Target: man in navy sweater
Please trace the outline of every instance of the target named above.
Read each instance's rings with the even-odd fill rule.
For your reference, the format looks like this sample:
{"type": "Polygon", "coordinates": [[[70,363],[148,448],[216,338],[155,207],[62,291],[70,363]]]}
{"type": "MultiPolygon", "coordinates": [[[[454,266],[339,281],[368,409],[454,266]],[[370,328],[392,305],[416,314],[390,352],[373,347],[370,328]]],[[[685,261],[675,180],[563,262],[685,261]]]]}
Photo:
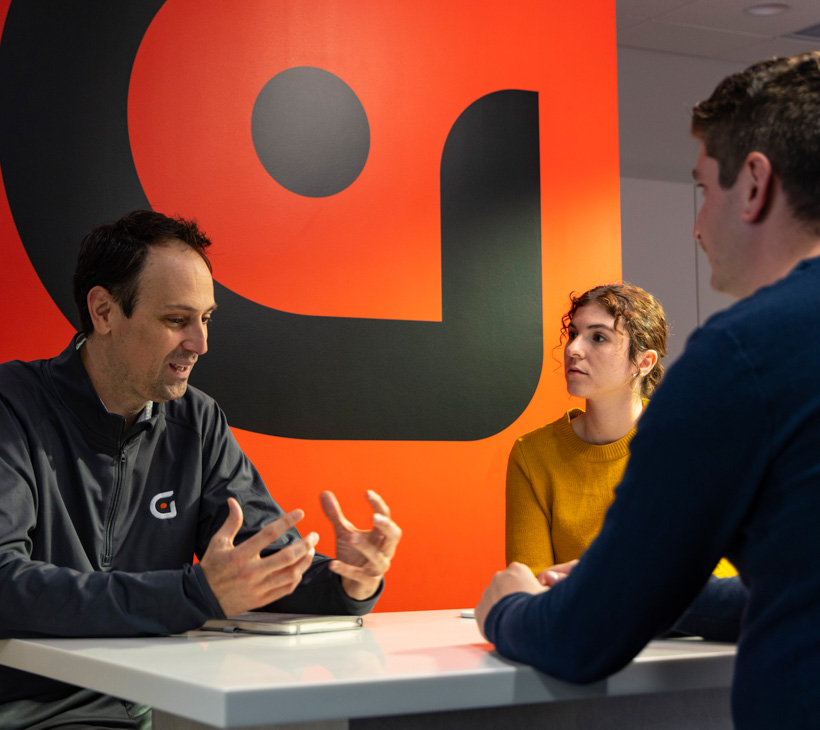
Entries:
{"type": "Polygon", "coordinates": [[[816,727],[820,711],[820,543],[815,534],[820,503],[820,148],[820,52],[759,63],[722,81],[710,98],[693,109],[692,133],[701,144],[693,175],[704,196],[693,233],[710,260],[713,288],[740,298],[694,333],[645,412],[631,446],[631,459],[600,534],[568,576],[548,589],[517,563],[496,574],[476,609],[479,627],[500,653],[572,682],[589,682],[603,678],[627,664],[649,640],[669,627],[696,596],[723,554],[736,565],[749,594],[742,617],[732,695],[733,720],[739,728],[816,727]]]}

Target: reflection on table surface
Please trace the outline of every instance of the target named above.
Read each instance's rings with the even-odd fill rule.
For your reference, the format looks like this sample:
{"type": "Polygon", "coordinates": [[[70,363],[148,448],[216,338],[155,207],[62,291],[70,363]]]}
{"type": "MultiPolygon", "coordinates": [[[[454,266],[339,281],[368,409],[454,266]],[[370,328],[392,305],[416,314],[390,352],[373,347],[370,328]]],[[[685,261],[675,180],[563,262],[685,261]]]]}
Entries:
{"type": "MultiPolygon", "coordinates": [[[[195,631],[178,636],[126,639],[54,639],[33,641],[28,643],[69,652],[76,657],[116,665],[125,664],[135,671],[183,677],[192,682],[224,688],[331,681],[335,679],[376,679],[386,677],[409,677],[419,674],[481,671],[513,664],[497,656],[490,645],[480,635],[474,620],[461,617],[459,609],[434,611],[374,614],[365,617],[364,629],[299,636],[275,636],[195,631]]],[[[734,646],[700,641],[660,641],[651,643],[635,662],[660,661],[693,657],[734,655],[734,646]]]]}

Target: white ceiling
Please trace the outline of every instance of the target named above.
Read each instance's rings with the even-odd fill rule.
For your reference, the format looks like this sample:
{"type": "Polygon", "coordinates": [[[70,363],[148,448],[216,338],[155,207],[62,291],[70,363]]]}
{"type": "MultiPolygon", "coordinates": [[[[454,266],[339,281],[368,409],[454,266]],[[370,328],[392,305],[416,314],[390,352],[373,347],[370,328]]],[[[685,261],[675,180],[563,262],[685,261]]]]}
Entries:
{"type": "Polygon", "coordinates": [[[618,46],[747,64],[772,56],[786,56],[812,50],[820,50],[820,40],[814,42],[789,38],[790,34],[820,24],[820,2],[816,0],[784,0],[790,8],[781,14],[770,16],[757,16],[746,13],[745,9],[764,0],[616,0],[618,46]]]}

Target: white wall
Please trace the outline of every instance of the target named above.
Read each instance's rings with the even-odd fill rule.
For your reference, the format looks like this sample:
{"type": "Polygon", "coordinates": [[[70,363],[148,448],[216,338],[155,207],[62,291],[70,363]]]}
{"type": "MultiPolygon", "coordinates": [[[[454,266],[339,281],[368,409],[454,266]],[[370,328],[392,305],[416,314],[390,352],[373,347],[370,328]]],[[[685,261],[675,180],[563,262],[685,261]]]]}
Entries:
{"type": "Polygon", "coordinates": [[[689,334],[711,314],[733,302],[730,297],[714,293],[709,286],[709,266],[702,251],[695,244],[692,237],[695,214],[695,205],[691,171],[699,147],[689,134],[689,114],[695,103],[709,96],[716,84],[727,75],[741,69],[742,65],[674,55],[618,48],[619,117],[623,272],[624,279],[651,291],[664,305],[671,328],[667,366],[679,355],[689,334]]]}
{"type": "Polygon", "coordinates": [[[733,298],[713,292],[709,285],[710,269],[704,253],[694,242],[692,232],[695,213],[694,187],[691,182],[672,182],[621,177],[622,247],[624,279],[651,291],[663,303],[670,329],[666,365],[671,364],[681,353],[688,335],[714,312],[731,304],[733,298]]]}

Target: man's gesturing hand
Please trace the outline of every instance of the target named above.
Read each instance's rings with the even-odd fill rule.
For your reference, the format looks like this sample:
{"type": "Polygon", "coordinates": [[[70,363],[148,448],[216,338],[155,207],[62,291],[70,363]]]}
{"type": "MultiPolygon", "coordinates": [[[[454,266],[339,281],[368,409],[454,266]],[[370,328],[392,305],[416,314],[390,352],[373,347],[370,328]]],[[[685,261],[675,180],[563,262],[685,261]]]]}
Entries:
{"type": "Polygon", "coordinates": [[[201,561],[202,569],[211,589],[217,598],[225,614],[231,615],[255,609],[290,594],[300,582],[304,572],[311,565],[319,535],[313,532],[270,556],[260,558],[260,552],[303,518],[303,510],[295,510],[267,525],[239,546],[234,546],[233,541],[243,522],[242,508],[234,498],[228,498],[229,515],[218,532],[214,534],[201,561]]]}
{"type": "Polygon", "coordinates": [[[344,515],[334,494],[328,491],[321,493],[321,501],[324,512],[332,524],[336,534],[336,559],[330,563],[330,569],[341,576],[342,587],[349,596],[358,600],[364,600],[372,596],[378,589],[395,553],[402,531],[390,518],[390,510],[382,498],[372,490],[368,490],[367,499],[374,511],[373,520],[374,527],[368,531],[357,529],[344,515]]]}

